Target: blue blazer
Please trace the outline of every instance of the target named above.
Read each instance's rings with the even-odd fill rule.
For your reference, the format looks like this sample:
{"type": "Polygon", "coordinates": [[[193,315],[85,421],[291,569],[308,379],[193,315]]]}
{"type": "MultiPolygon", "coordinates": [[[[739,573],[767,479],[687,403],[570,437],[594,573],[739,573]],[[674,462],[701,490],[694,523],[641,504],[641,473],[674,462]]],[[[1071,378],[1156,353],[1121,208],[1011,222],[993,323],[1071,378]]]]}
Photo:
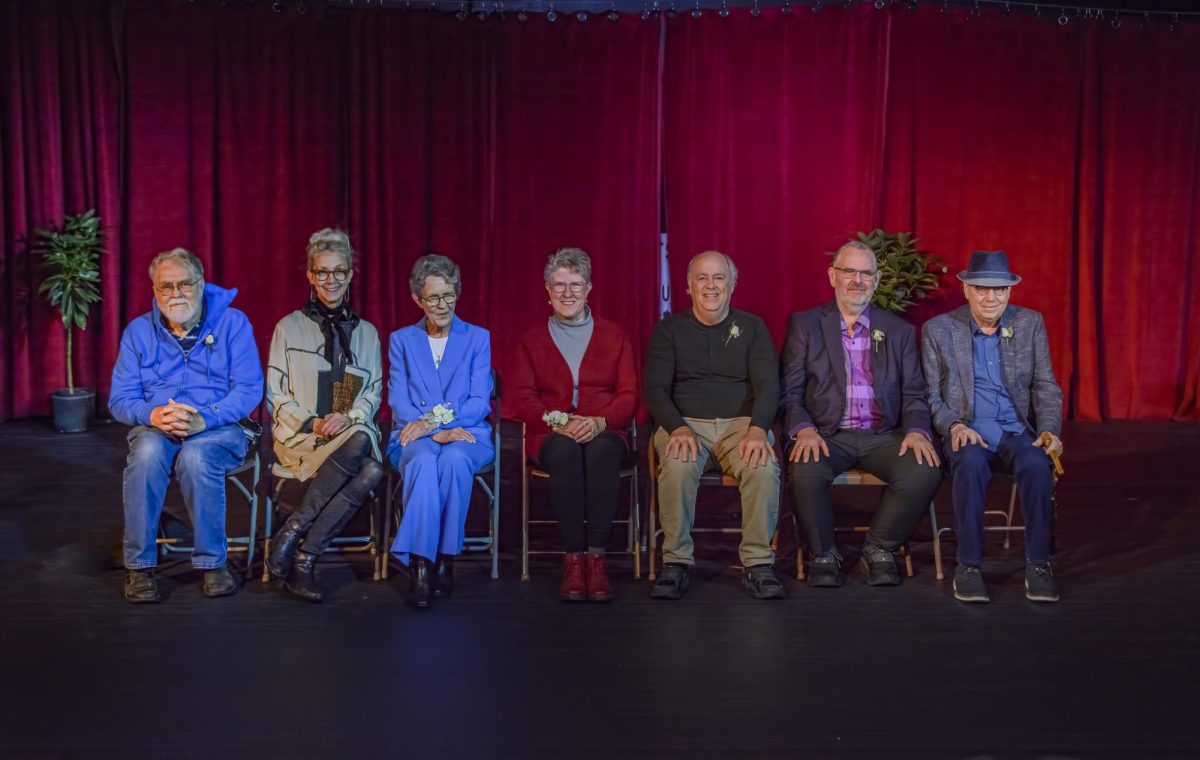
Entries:
{"type": "MultiPolygon", "coordinates": [[[[829,435],[837,430],[845,410],[846,392],[845,352],[841,340],[841,316],[834,300],[823,305],[791,316],[781,362],[783,390],[781,401],[786,435],[803,423],[810,423],[823,435],[829,435]]],[[[917,429],[932,433],[925,383],[914,326],[885,310],[872,306],[870,312],[871,332],[882,331],[885,337],[876,348],[873,340],[870,360],[875,396],[883,415],[876,432],[917,429]]]]}
{"type": "Polygon", "coordinates": [[[489,331],[455,317],[452,321],[448,340],[440,367],[435,369],[423,318],[416,323],[394,331],[389,337],[389,403],[393,417],[393,427],[389,444],[389,452],[399,448],[399,432],[408,423],[431,411],[435,405],[449,402],[456,418],[444,427],[450,428],[461,427],[471,432],[479,444],[492,448],[492,428],[487,419],[491,409],[490,396],[492,392],[489,331]]]}

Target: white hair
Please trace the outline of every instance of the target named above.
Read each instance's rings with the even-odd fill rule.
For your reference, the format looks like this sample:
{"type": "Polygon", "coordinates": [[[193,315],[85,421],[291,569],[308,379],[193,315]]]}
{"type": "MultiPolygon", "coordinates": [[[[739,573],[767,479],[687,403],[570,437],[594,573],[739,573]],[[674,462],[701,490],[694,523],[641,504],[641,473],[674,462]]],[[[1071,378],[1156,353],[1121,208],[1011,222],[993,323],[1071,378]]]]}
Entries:
{"type": "Polygon", "coordinates": [[[699,253],[691,258],[687,264],[686,275],[686,279],[690,283],[693,269],[696,262],[703,257],[710,255],[714,255],[719,256],[723,259],[729,274],[729,283],[731,288],[735,286],[738,279],[738,270],[732,259],[727,255],[720,251],[714,250],[707,250],[699,253]]]}

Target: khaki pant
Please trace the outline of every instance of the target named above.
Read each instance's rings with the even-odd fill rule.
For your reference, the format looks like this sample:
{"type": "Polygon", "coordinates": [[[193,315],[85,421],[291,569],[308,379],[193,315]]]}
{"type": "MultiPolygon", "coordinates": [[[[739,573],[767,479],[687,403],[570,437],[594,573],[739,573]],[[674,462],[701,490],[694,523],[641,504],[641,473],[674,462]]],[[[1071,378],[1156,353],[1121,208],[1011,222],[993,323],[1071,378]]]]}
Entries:
{"type": "Polygon", "coordinates": [[[698,461],[686,462],[664,456],[669,437],[666,431],[659,427],[653,439],[660,467],[658,482],[658,511],[664,535],[663,558],[665,563],[694,564],[694,543],[690,534],[694,523],[696,497],[700,479],[708,464],[709,457],[714,455],[721,470],[739,481],[742,511],[742,539],[738,551],[743,566],[774,563],[774,554],[770,544],[778,519],[780,487],[779,464],[773,460],[756,468],[747,467],[739,454],[738,447],[749,427],[749,416],[729,419],[683,418],[696,436],[699,446],[698,461]]]}

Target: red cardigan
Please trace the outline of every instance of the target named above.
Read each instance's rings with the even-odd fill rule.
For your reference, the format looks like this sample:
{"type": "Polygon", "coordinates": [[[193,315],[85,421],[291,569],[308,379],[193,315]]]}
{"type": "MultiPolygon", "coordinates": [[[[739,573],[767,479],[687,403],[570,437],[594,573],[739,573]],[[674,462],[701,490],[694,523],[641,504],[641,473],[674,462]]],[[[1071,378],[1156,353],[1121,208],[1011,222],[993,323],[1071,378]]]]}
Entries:
{"type": "Polygon", "coordinates": [[[542,418],[544,412],[555,410],[587,416],[600,416],[605,419],[608,431],[620,435],[628,447],[628,427],[638,407],[638,379],[632,345],[621,326],[614,322],[593,316],[593,332],[581,362],[579,382],[579,404],[575,409],[571,407],[572,378],[569,366],[553,341],[546,322],[528,331],[519,339],[513,377],[506,384],[515,417],[526,424],[526,456],[536,460],[542,444],[552,432],[542,418]]]}

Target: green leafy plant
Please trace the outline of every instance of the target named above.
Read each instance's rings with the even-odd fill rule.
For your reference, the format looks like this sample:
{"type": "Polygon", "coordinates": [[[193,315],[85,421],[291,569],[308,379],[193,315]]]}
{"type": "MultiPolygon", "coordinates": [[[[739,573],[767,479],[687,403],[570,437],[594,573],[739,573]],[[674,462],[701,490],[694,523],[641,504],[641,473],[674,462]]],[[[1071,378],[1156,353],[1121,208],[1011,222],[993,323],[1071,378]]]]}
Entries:
{"type": "Polygon", "coordinates": [[[67,387],[69,392],[74,392],[72,361],[72,340],[74,327],[85,331],[91,304],[99,302],[101,297],[98,287],[100,280],[99,258],[103,234],[100,228],[100,220],[92,209],[80,215],[66,217],[61,226],[36,230],[35,235],[35,247],[42,254],[44,266],[51,272],[39,289],[39,293],[44,293],[52,306],[58,309],[66,334],[65,346],[67,387]]]}
{"type": "Polygon", "coordinates": [[[858,239],[875,253],[878,269],[881,273],[880,281],[873,298],[873,304],[897,314],[903,314],[912,306],[938,289],[940,276],[948,271],[945,261],[917,248],[918,239],[909,232],[891,233],[878,228],[869,233],[858,232],[858,239]]]}

